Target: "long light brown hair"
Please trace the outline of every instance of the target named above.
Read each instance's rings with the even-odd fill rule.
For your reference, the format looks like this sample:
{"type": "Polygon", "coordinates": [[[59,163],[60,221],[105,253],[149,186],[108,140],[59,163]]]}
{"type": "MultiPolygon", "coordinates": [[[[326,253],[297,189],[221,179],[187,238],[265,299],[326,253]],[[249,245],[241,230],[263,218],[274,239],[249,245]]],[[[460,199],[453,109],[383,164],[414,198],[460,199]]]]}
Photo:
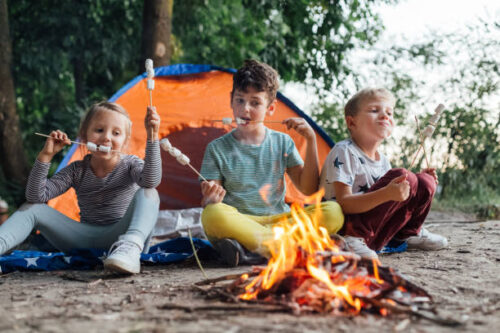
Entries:
{"type": "Polygon", "coordinates": [[[125,130],[126,134],[125,148],[128,144],[131,133],[131,129],[132,123],[129,115],[127,111],[120,105],[113,102],[103,101],[94,104],[90,107],[82,119],[79,130],[78,135],[82,143],[87,143],[87,132],[90,124],[95,115],[102,111],[109,111],[116,112],[126,117],[128,121],[128,125],[125,130]]]}

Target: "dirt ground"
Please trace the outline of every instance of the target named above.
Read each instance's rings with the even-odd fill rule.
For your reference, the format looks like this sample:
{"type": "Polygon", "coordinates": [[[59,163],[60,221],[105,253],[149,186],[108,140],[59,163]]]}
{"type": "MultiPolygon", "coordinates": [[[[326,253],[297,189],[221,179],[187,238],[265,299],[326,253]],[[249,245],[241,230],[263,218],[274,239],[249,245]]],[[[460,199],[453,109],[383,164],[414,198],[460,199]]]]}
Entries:
{"type": "MultiPolygon", "coordinates": [[[[16,272],[0,276],[0,331],[13,332],[202,332],[381,332],[391,331],[412,332],[497,332],[500,325],[500,221],[473,222],[474,217],[455,214],[432,212],[426,223],[429,230],[448,236],[450,245],[447,249],[435,252],[411,252],[381,256],[382,264],[395,268],[408,279],[427,290],[434,298],[442,316],[449,316],[464,322],[463,326],[450,328],[425,320],[402,315],[386,317],[363,315],[355,317],[339,317],[316,315],[295,315],[266,311],[240,311],[209,309],[216,304],[192,288],[192,284],[204,278],[194,261],[160,266],[143,266],[143,272],[139,275],[126,277],[116,277],[102,271],[16,272]],[[162,310],[162,305],[173,303],[191,307],[208,306],[191,312],[176,309],[162,310]]],[[[214,263],[205,263],[205,268],[210,278],[250,270],[249,266],[232,269],[219,267],[214,263]]]]}

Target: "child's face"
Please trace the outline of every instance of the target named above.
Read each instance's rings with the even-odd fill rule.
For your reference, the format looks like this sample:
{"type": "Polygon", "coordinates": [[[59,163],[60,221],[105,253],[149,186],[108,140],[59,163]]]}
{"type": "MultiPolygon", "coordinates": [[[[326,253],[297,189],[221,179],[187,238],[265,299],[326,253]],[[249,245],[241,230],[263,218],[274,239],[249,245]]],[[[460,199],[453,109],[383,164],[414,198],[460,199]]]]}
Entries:
{"type": "Polygon", "coordinates": [[[263,126],[262,123],[267,115],[272,115],[275,109],[275,102],[270,103],[268,95],[265,91],[258,91],[252,87],[248,87],[246,91],[235,90],[231,101],[231,107],[235,118],[240,118],[247,121],[246,123],[237,125],[239,130],[253,129],[257,126],[263,126]]]}
{"type": "MultiPolygon", "coordinates": [[[[87,141],[92,142],[98,145],[111,146],[113,150],[122,151],[126,146],[128,139],[128,134],[127,129],[129,120],[123,115],[117,112],[105,110],[97,112],[90,122],[87,131],[87,141]]],[[[95,155],[110,156],[114,155],[103,152],[91,152],[95,155]]]]}
{"type": "Polygon", "coordinates": [[[394,126],[393,112],[394,104],[393,100],[382,97],[375,97],[371,98],[366,98],[360,102],[358,113],[354,116],[347,116],[346,119],[347,124],[352,136],[368,141],[381,141],[390,136],[393,130],[394,126]]]}

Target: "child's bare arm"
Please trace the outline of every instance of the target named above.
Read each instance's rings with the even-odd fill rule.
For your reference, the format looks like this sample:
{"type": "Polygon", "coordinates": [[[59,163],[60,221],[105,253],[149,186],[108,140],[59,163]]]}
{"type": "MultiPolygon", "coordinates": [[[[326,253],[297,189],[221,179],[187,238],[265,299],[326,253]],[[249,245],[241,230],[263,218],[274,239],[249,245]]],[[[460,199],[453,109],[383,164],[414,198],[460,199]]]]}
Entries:
{"type": "Polygon", "coordinates": [[[340,182],[334,182],[333,184],[337,201],[345,214],[352,214],[363,213],[368,211],[387,201],[405,201],[408,197],[410,188],[409,183],[406,179],[406,174],[392,180],[387,186],[371,192],[360,194],[352,194],[351,186],[345,184],[340,182]]]}
{"type": "Polygon", "coordinates": [[[316,140],[316,137],[314,132],[310,125],[302,118],[288,118],[282,122],[286,125],[288,129],[294,129],[298,133],[305,138],[307,143],[305,160],[303,166],[297,166],[287,169],[287,172],[295,186],[303,193],[307,195],[311,195],[318,190],[319,178],[319,164],[316,140]]]}
{"type": "Polygon", "coordinates": [[[220,180],[210,180],[208,181],[202,181],[201,186],[202,197],[201,206],[204,207],[209,204],[221,203],[226,193],[225,189],[223,188],[220,180]]]}

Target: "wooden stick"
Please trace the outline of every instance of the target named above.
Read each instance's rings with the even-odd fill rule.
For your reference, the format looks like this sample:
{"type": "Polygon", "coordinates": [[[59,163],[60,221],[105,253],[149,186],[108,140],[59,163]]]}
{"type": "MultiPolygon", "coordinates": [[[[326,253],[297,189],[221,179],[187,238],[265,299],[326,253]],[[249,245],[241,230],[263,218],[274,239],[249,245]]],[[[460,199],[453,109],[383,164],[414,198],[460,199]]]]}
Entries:
{"type": "Polygon", "coordinates": [[[207,181],[207,179],[200,174],[190,163],[187,163],[188,166],[201,178],[205,181],[207,181]]]}
{"type": "Polygon", "coordinates": [[[363,297],[359,297],[363,302],[370,303],[374,305],[379,308],[385,308],[391,311],[398,313],[403,313],[417,316],[434,322],[442,325],[454,327],[463,325],[463,323],[457,320],[449,318],[443,318],[433,314],[420,311],[409,306],[403,306],[396,303],[391,305],[388,301],[374,299],[363,297]]]}
{"type": "Polygon", "coordinates": [[[417,157],[422,147],[420,144],[419,148],[414,155],[411,163],[408,169],[409,171],[413,166],[414,162],[416,161],[416,157],[417,157]]]}
{"type": "MultiPolygon", "coordinates": [[[[40,136],[49,138],[53,138],[49,135],[44,134],[36,132],[33,134],[40,136]]],[[[79,142],[70,140],[70,142],[76,144],[84,146],[88,146],[86,144],[79,142]]],[[[117,153],[121,153],[120,151],[116,150],[110,150],[110,152],[117,153]]]]}
{"type": "MultiPolygon", "coordinates": [[[[152,95],[152,90],[149,90],[149,103],[151,108],[153,108],[152,95]]],[[[154,142],[154,131],[152,127],[151,130],[151,142],[154,142]]]]}
{"type": "Polygon", "coordinates": [[[241,275],[246,274],[250,277],[260,274],[260,271],[252,271],[244,273],[234,274],[233,274],[222,276],[216,278],[208,279],[194,283],[198,286],[203,285],[216,283],[221,281],[225,281],[232,280],[239,278],[241,275]]]}
{"type": "Polygon", "coordinates": [[[281,305],[265,305],[261,304],[253,305],[218,305],[214,304],[194,306],[183,305],[172,303],[167,303],[157,307],[158,309],[169,310],[182,310],[187,312],[204,311],[238,311],[245,310],[249,311],[266,312],[282,312],[290,310],[288,307],[281,305]]]}
{"type": "MultiPolygon", "coordinates": [[[[36,132],[34,134],[42,137],[53,138],[52,136],[36,132]]],[[[70,140],[71,143],[82,145],[86,146],[86,144],[79,142],[70,140]]]]}
{"type": "MultiPolygon", "coordinates": [[[[282,121],[267,121],[263,120],[265,121],[247,121],[250,123],[273,123],[282,124],[282,121]]],[[[224,120],[211,120],[214,122],[223,122],[224,124],[224,120]]],[[[236,123],[236,121],[234,120],[232,120],[232,123],[236,123]]]]}
{"type": "Polygon", "coordinates": [[[280,121],[249,121],[252,123],[277,123],[281,124],[284,122],[280,121]]]}
{"type": "Polygon", "coordinates": [[[428,159],[427,154],[425,150],[425,142],[423,137],[422,134],[419,124],[418,119],[415,114],[415,119],[417,127],[417,131],[418,130],[421,143],[422,149],[423,147],[424,155],[426,160],[427,166],[427,168],[430,168],[430,164],[428,159]]]}

